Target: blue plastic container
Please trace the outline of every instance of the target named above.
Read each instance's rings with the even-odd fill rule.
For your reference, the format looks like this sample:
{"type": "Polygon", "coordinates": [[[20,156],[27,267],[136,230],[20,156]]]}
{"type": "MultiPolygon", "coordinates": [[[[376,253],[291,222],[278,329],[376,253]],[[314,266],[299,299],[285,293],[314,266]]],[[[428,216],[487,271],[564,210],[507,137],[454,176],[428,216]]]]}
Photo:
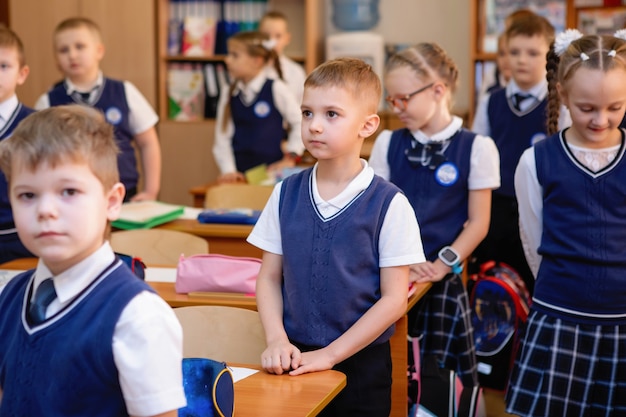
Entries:
{"type": "Polygon", "coordinates": [[[379,0],[332,0],[332,8],[333,6],[332,18],[334,25],[339,29],[347,31],[359,31],[368,30],[376,26],[380,19],[379,8],[379,0]]]}

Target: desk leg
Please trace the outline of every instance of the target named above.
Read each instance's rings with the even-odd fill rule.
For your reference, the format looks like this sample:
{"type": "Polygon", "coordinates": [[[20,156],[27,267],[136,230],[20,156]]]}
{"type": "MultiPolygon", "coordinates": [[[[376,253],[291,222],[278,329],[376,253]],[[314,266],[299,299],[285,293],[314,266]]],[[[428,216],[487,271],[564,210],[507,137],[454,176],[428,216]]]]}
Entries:
{"type": "Polygon", "coordinates": [[[396,323],[395,331],[394,335],[390,338],[390,345],[392,361],[392,372],[391,417],[407,417],[408,412],[407,409],[408,384],[407,377],[408,356],[407,347],[408,321],[407,315],[403,315],[396,323]]]}

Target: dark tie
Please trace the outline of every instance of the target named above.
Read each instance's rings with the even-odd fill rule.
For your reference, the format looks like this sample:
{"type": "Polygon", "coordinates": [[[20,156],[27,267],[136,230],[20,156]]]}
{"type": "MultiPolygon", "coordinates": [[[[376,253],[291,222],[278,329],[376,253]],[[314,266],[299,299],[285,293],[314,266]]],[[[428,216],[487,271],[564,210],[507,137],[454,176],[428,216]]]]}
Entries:
{"type": "Polygon", "coordinates": [[[52,278],[48,278],[41,282],[36,291],[34,299],[31,303],[29,310],[29,314],[33,324],[38,324],[44,321],[47,307],[56,297],[56,293],[52,278]]]}
{"type": "Polygon", "coordinates": [[[520,106],[523,101],[532,97],[532,95],[523,93],[515,93],[513,96],[513,103],[516,110],[521,111],[521,110],[520,106]]]}

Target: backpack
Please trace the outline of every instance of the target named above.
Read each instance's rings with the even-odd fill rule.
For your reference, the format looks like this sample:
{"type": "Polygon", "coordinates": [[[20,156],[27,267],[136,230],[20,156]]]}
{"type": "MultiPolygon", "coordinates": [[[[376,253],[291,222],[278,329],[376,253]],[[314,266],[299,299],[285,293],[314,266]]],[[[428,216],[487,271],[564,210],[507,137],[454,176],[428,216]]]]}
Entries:
{"type": "Polygon", "coordinates": [[[412,337],[409,341],[410,354],[409,359],[410,366],[409,375],[409,417],[486,417],[486,410],[481,386],[464,387],[460,379],[454,371],[443,367],[436,356],[429,355],[420,360],[420,350],[418,337],[412,337]]]}
{"type": "Polygon", "coordinates": [[[498,390],[505,390],[519,343],[520,328],[526,323],[531,302],[530,295],[520,275],[510,266],[502,262],[488,261],[481,265],[478,273],[471,276],[468,282],[470,298],[471,319],[473,328],[475,346],[478,363],[478,371],[479,381],[481,386],[498,390]]]}

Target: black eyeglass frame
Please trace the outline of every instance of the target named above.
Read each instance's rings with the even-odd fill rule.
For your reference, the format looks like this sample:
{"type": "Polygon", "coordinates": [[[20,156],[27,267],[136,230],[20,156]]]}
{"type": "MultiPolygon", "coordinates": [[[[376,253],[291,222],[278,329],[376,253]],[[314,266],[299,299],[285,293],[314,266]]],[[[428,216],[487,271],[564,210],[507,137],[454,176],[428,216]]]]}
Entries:
{"type": "Polygon", "coordinates": [[[432,87],[437,83],[433,82],[411,93],[399,98],[394,98],[390,96],[385,97],[385,101],[393,108],[397,108],[401,110],[406,110],[408,103],[412,97],[422,92],[427,90],[432,87]],[[402,105],[398,105],[397,103],[402,103],[402,105]]]}

